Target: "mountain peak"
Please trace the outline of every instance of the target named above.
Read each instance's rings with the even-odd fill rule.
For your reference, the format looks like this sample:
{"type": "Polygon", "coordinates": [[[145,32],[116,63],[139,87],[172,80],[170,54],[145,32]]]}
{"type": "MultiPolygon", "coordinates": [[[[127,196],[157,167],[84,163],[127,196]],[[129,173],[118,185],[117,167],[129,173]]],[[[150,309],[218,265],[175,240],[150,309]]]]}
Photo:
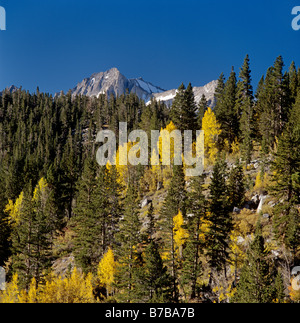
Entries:
{"type": "MultiPolygon", "coordinates": [[[[113,67],[104,72],[96,73],[85,79],[71,91],[74,96],[79,94],[83,95],[100,97],[98,96],[102,94],[118,96],[125,94],[127,90],[131,93],[135,93],[138,97],[148,103],[150,102],[152,98],[164,102],[168,105],[171,105],[177,91],[175,89],[167,91],[146,81],[141,77],[128,79],[115,67],[113,67]]],[[[214,106],[215,102],[215,97],[214,97],[217,81],[213,81],[201,87],[193,87],[196,102],[199,102],[203,94],[206,96],[210,106],[214,106]]]]}
{"type": "Polygon", "coordinates": [[[11,92],[9,93],[13,93],[16,92],[19,88],[14,85],[12,85],[8,87],[1,92],[0,93],[1,96],[5,91],[11,92]]]}
{"type": "Polygon", "coordinates": [[[104,94],[118,96],[126,93],[127,89],[131,93],[135,93],[142,99],[146,101],[150,100],[153,93],[159,93],[165,91],[159,87],[155,86],[149,82],[144,81],[142,77],[135,79],[127,79],[115,66],[107,71],[93,74],[91,77],[85,79],[75,87],[72,91],[73,96],[78,94],[90,96],[97,96],[104,94]]]}

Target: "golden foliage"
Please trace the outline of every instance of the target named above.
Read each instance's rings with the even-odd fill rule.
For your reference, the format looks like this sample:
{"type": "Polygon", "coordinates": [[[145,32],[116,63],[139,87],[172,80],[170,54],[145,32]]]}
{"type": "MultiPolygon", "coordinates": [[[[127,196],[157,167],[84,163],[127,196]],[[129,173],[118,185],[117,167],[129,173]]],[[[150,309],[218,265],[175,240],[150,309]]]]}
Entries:
{"type": "MultiPolygon", "coordinates": [[[[199,241],[200,239],[201,243],[205,243],[207,235],[209,231],[211,226],[211,222],[205,219],[202,219],[202,220],[199,232],[199,241]]],[[[209,217],[210,213],[208,211],[207,213],[207,217],[209,217]]]]}
{"type": "Polygon", "coordinates": [[[174,236],[175,248],[177,252],[180,257],[182,256],[182,248],[185,242],[189,235],[186,229],[184,229],[184,221],[183,216],[181,211],[179,211],[178,215],[173,218],[173,223],[174,225],[173,230],[174,236]]]}
{"type": "Polygon", "coordinates": [[[19,296],[18,279],[18,275],[16,274],[14,274],[11,282],[6,284],[6,290],[1,293],[0,291],[0,303],[18,303],[19,301],[19,296]]]}
{"type": "Polygon", "coordinates": [[[233,155],[237,155],[240,151],[239,143],[237,138],[234,139],[236,140],[232,143],[231,147],[232,153],[233,155]]]}
{"type": "Polygon", "coordinates": [[[262,172],[259,172],[256,177],[256,179],[254,189],[256,191],[261,191],[266,188],[270,183],[270,178],[268,174],[266,172],[262,178],[262,172]]]}
{"type": "Polygon", "coordinates": [[[36,287],[36,281],[33,279],[28,290],[19,290],[18,285],[18,275],[15,274],[11,282],[7,284],[7,288],[0,296],[0,302],[3,303],[94,303],[92,280],[93,277],[91,273],[87,275],[81,274],[75,267],[71,274],[69,277],[63,278],[57,276],[52,273],[46,279],[45,284],[40,284],[36,287]]]}
{"type": "Polygon", "coordinates": [[[128,154],[131,149],[131,148],[136,144],[132,142],[128,142],[118,148],[118,150],[116,154],[116,167],[118,174],[118,181],[121,186],[127,187],[129,182],[129,166],[127,161],[128,157],[128,154]],[[121,151],[126,151],[127,149],[127,154],[125,158],[124,153],[121,151]]]}
{"type": "Polygon", "coordinates": [[[215,115],[211,108],[208,108],[203,118],[202,124],[202,128],[204,132],[205,140],[204,138],[205,151],[208,158],[211,163],[215,163],[214,162],[217,156],[218,150],[217,146],[218,138],[221,133],[221,131],[219,123],[218,123],[215,115]]]}
{"type": "Polygon", "coordinates": [[[17,224],[19,223],[21,213],[24,194],[22,191],[21,193],[14,203],[12,202],[14,201],[10,200],[9,201],[5,208],[5,213],[7,213],[12,221],[13,222],[17,224]]]}
{"type": "Polygon", "coordinates": [[[180,147],[175,146],[175,139],[171,138],[170,135],[173,131],[177,130],[176,127],[172,121],[166,126],[166,128],[165,129],[161,129],[160,135],[158,143],[157,142],[160,158],[160,162],[161,164],[170,162],[169,163],[173,164],[176,151],[175,150],[175,149],[180,147]],[[165,146],[170,140],[170,159],[168,159],[169,147],[165,147],[165,146]]]}
{"type": "Polygon", "coordinates": [[[245,238],[249,235],[253,234],[255,231],[256,225],[259,218],[258,214],[247,209],[243,209],[239,214],[234,215],[234,222],[236,231],[244,238],[245,238]]]}
{"type": "Polygon", "coordinates": [[[234,272],[241,268],[243,264],[246,257],[246,255],[239,241],[239,236],[238,232],[235,230],[231,232],[230,239],[230,246],[229,244],[230,249],[229,260],[231,267],[231,271],[234,272]]]}
{"type": "Polygon", "coordinates": [[[33,194],[33,199],[34,201],[38,201],[43,195],[45,193],[46,189],[48,186],[47,182],[45,178],[41,178],[36,187],[33,194]]]}
{"type": "Polygon", "coordinates": [[[220,303],[225,302],[229,302],[229,301],[234,295],[236,291],[236,288],[232,287],[232,285],[228,286],[227,288],[223,286],[217,286],[213,288],[213,292],[218,295],[218,300],[220,303]]]}
{"type": "Polygon", "coordinates": [[[112,285],[113,285],[116,272],[117,265],[114,258],[114,254],[111,248],[109,248],[105,255],[103,257],[98,266],[98,269],[97,274],[100,281],[100,283],[104,284],[106,286],[108,293],[112,293],[112,285]]]}

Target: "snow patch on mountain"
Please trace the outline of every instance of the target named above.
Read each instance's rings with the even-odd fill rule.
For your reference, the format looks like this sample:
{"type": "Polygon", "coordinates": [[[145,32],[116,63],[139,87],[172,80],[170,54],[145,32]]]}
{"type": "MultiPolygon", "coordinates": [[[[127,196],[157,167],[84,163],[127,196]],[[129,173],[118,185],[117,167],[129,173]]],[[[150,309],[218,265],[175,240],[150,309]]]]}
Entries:
{"type": "MultiPolygon", "coordinates": [[[[210,107],[214,107],[216,102],[215,101],[215,92],[217,85],[218,81],[213,81],[201,87],[194,87],[193,90],[195,98],[196,103],[199,103],[204,94],[206,98],[210,107]]],[[[164,102],[167,106],[171,106],[174,99],[177,93],[177,90],[173,89],[162,93],[157,93],[153,95],[154,99],[158,101],[164,102]]],[[[147,104],[150,104],[151,101],[148,101],[147,104]]]]}

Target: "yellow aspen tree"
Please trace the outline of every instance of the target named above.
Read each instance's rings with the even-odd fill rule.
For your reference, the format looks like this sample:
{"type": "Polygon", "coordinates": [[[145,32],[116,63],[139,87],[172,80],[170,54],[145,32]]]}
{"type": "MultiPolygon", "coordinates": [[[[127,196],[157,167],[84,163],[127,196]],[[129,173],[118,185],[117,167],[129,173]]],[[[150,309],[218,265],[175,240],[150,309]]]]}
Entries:
{"type": "Polygon", "coordinates": [[[59,276],[52,274],[48,277],[44,286],[40,285],[38,291],[37,299],[38,303],[94,303],[93,289],[92,282],[93,275],[90,273],[86,276],[78,271],[75,267],[70,276],[63,279],[59,276]]]}
{"type": "Polygon", "coordinates": [[[254,190],[259,191],[261,191],[270,184],[270,179],[268,173],[264,173],[264,175],[262,178],[262,172],[259,172],[256,177],[255,186],[254,185],[254,190]]]}
{"type": "MultiPolygon", "coordinates": [[[[167,134],[167,131],[170,135],[174,130],[178,130],[177,129],[173,122],[171,121],[166,127],[164,130],[162,127],[161,132],[161,136],[159,137],[158,146],[160,158],[160,162],[162,163],[163,159],[166,154],[166,153],[163,148],[163,143],[166,138],[167,134]]],[[[171,163],[174,158],[174,142],[175,141],[171,140],[170,145],[170,151],[171,163]]]]}
{"type": "Polygon", "coordinates": [[[38,302],[41,303],[59,303],[61,299],[62,298],[58,297],[56,296],[62,294],[62,288],[59,287],[63,285],[63,281],[61,277],[57,277],[54,273],[50,273],[47,277],[46,281],[44,285],[39,285],[38,290],[39,288],[38,295],[38,302]]]}
{"type": "Polygon", "coordinates": [[[156,151],[157,150],[153,150],[150,160],[151,166],[151,171],[154,176],[154,177],[157,182],[162,180],[162,178],[161,165],[159,156],[156,151]]]}
{"type": "Polygon", "coordinates": [[[208,158],[211,163],[215,163],[214,162],[217,156],[218,150],[217,146],[218,138],[221,133],[220,124],[218,123],[215,115],[211,108],[207,108],[209,109],[205,112],[202,123],[202,129],[204,132],[204,139],[205,151],[208,158]]]}
{"type": "Polygon", "coordinates": [[[162,165],[162,181],[167,188],[169,181],[172,176],[172,166],[174,163],[175,154],[181,154],[181,150],[178,152],[176,149],[182,148],[179,146],[179,142],[174,142],[179,139],[172,138],[171,133],[177,129],[172,120],[166,127],[165,129],[161,128],[160,136],[157,144],[159,155],[160,164],[162,165]],[[170,145],[168,148],[168,143],[170,145]]]}
{"type": "Polygon", "coordinates": [[[69,279],[65,279],[65,285],[68,303],[90,303],[94,300],[93,299],[92,274],[90,273],[86,276],[78,271],[75,267],[69,279]]]}
{"type": "Polygon", "coordinates": [[[37,287],[36,289],[37,283],[35,278],[33,278],[30,285],[28,292],[28,303],[36,303],[37,301],[37,287]]]}
{"type": "Polygon", "coordinates": [[[97,270],[98,277],[101,283],[105,285],[107,290],[107,296],[108,296],[113,292],[112,287],[114,280],[116,272],[117,265],[115,261],[113,251],[110,247],[103,257],[98,266],[98,272],[97,270]]]}
{"type": "Polygon", "coordinates": [[[4,211],[8,214],[12,221],[13,222],[17,224],[19,223],[21,213],[23,198],[24,198],[24,194],[22,191],[17,199],[16,200],[14,204],[12,200],[9,200],[8,204],[6,206],[4,211]]]}
{"type": "Polygon", "coordinates": [[[6,284],[6,288],[1,295],[1,291],[0,294],[0,303],[18,303],[19,301],[19,294],[20,294],[18,286],[18,282],[19,282],[17,274],[14,274],[10,283],[6,284]]]}
{"type": "Polygon", "coordinates": [[[234,155],[238,155],[240,152],[240,146],[237,138],[234,139],[236,140],[232,143],[231,148],[233,156],[234,155]]]}
{"type": "Polygon", "coordinates": [[[130,141],[121,147],[120,146],[116,154],[116,168],[119,176],[118,177],[118,183],[126,188],[128,187],[129,179],[129,168],[130,166],[128,162],[128,154],[129,152],[136,143],[130,141]],[[127,151],[127,156],[124,156],[121,152],[121,151],[126,149],[127,151]]]}
{"type": "Polygon", "coordinates": [[[30,284],[28,291],[24,290],[21,290],[18,298],[18,302],[21,303],[32,303],[30,304],[36,303],[38,302],[37,295],[37,284],[35,278],[33,278],[30,284]]]}
{"type": "Polygon", "coordinates": [[[179,211],[179,212],[173,219],[174,228],[173,226],[174,237],[175,247],[178,255],[182,260],[182,256],[183,246],[185,242],[188,237],[188,233],[186,229],[184,229],[183,224],[184,226],[184,221],[183,216],[181,211],[179,211]]]}
{"type": "Polygon", "coordinates": [[[46,190],[46,189],[48,186],[47,182],[45,178],[41,178],[38,183],[36,187],[35,188],[33,195],[33,200],[36,201],[40,198],[42,197],[46,190]]]}
{"type": "MultiPolygon", "coordinates": [[[[202,218],[202,220],[199,232],[199,241],[204,244],[206,241],[206,237],[209,231],[211,226],[211,222],[208,220],[204,218],[202,218]]],[[[209,214],[205,217],[208,217],[210,213],[208,212],[206,213],[209,214]]]]}
{"type": "Polygon", "coordinates": [[[262,189],[263,185],[263,181],[262,179],[261,172],[259,172],[256,177],[255,183],[254,190],[258,190],[262,189]]]}

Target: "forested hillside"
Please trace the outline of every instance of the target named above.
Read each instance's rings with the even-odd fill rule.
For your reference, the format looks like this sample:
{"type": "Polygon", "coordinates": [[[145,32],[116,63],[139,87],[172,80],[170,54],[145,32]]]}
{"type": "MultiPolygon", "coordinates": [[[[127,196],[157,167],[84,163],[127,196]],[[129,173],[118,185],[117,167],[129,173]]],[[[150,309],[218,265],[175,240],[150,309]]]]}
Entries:
{"type": "Polygon", "coordinates": [[[256,89],[252,87],[250,61],[248,55],[238,72],[233,67],[229,76],[220,75],[216,92],[216,107],[209,108],[205,95],[196,105],[192,85],[181,85],[170,108],[154,100],[148,106],[134,94],[90,97],[69,93],[54,97],[38,90],[32,94],[21,89],[12,92],[6,89],[0,96],[0,265],[6,269],[8,283],[5,291],[0,292],[0,302],[28,303],[57,302],[192,302],[196,303],[223,302],[264,303],[300,302],[300,291],[292,288],[292,269],[300,263],[300,71],[293,62],[287,70],[280,55],[264,74],[256,89]],[[110,129],[118,135],[119,122],[128,122],[128,131],[141,128],[150,136],[151,130],[205,130],[205,171],[200,177],[186,177],[185,165],[155,166],[98,166],[95,155],[99,146],[96,142],[97,133],[103,129],[110,129]]]}

